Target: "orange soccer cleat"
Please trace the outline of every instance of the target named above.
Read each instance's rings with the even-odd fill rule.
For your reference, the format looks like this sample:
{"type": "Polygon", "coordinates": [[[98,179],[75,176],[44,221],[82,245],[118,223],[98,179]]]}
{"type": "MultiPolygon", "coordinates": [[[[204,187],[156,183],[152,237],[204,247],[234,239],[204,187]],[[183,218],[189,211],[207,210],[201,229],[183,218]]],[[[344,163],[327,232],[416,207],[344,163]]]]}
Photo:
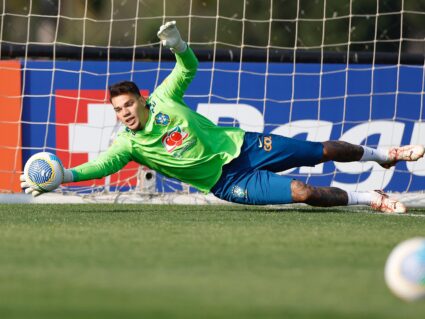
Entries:
{"type": "Polygon", "coordinates": [[[395,214],[405,213],[407,210],[406,206],[402,203],[398,201],[395,199],[391,198],[381,190],[376,190],[371,192],[372,194],[372,200],[370,204],[371,208],[374,210],[386,213],[397,213],[395,214]]]}
{"type": "Polygon", "coordinates": [[[393,166],[400,161],[416,161],[424,156],[425,151],[424,146],[420,145],[406,145],[408,146],[397,147],[393,147],[388,150],[388,160],[379,164],[385,168],[389,168],[393,166]]]}

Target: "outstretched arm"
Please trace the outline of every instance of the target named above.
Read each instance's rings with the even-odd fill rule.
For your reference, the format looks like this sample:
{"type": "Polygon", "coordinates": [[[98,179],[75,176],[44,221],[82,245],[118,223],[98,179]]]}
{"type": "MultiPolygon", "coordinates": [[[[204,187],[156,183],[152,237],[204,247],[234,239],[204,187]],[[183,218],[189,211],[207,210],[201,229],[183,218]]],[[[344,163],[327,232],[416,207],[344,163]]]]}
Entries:
{"type": "Polygon", "coordinates": [[[124,167],[127,163],[131,161],[131,156],[128,148],[125,144],[126,141],[122,139],[117,139],[106,152],[103,153],[96,159],[78,166],[71,169],[73,179],[71,180],[74,182],[103,178],[103,177],[108,176],[118,171],[124,167]]]}
{"type": "Polygon", "coordinates": [[[187,88],[195,76],[198,66],[198,60],[190,47],[183,41],[177,28],[174,20],[161,26],[157,34],[164,46],[169,47],[176,57],[176,65],[171,73],[155,91],[165,94],[174,98],[182,99],[187,88]]]}

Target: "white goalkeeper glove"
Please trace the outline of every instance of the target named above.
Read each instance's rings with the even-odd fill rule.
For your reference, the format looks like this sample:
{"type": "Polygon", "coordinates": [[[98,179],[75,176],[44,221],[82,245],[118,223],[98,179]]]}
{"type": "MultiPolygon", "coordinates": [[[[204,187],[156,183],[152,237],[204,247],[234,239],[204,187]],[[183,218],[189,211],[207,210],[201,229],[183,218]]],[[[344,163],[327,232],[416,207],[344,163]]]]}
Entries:
{"type": "Polygon", "coordinates": [[[179,32],[176,26],[176,21],[170,21],[161,26],[157,34],[157,35],[161,41],[162,45],[166,46],[166,47],[170,48],[173,53],[180,53],[185,51],[187,47],[187,43],[183,41],[179,32]]]}
{"type": "MultiPolygon", "coordinates": [[[[26,194],[30,194],[34,197],[36,197],[44,193],[43,191],[37,190],[31,187],[29,183],[26,181],[25,176],[23,173],[20,177],[21,185],[20,183],[21,188],[25,191],[26,194]]],[[[66,183],[74,181],[73,180],[73,175],[70,169],[64,169],[64,177],[62,183],[66,183]]]]}
{"type": "Polygon", "coordinates": [[[39,191],[34,189],[26,182],[25,176],[23,173],[21,176],[20,174],[21,187],[25,192],[26,194],[30,194],[34,197],[36,197],[43,193],[39,191]]]}

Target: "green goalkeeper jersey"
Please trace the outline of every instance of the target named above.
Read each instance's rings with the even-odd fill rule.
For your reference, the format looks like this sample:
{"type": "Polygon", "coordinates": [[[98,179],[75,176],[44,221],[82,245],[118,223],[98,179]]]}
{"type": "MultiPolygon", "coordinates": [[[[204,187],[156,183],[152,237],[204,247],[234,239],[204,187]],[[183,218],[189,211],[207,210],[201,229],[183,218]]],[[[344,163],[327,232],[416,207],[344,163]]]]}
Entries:
{"type": "Polygon", "coordinates": [[[107,151],[100,155],[97,159],[78,166],[72,169],[74,181],[79,181],[100,178],[107,176],[118,171],[131,161],[144,165],[166,176],[178,179],[195,187],[204,192],[208,192],[220,178],[222,166],[239,155],[244,136],[244,131],[238,128],[230,127],[219,127],[203,116],[191,110],[183,101],[183,95],[196,73],[198,62],[192,50],[188,47],[186,51],[176,54],[177,62],[172,72],[154,92],[147,98],[147,104],[150,108],[149,117],[144,129],[134,132],[128,129],[122,130],[107,151]]]}

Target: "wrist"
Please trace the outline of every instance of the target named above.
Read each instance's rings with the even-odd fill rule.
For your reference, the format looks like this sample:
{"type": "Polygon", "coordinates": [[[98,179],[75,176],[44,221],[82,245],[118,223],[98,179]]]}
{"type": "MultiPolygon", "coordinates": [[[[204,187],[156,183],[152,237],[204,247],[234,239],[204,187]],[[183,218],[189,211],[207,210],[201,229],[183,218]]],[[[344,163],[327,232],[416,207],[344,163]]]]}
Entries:
{"type": "Polygon", "coordinates": [[[186,51],[187,47],[188,47],[187,43],[180,39],[180,41],[172,48],[171,49],[173,53],[181,53],[185,51],[186,51]]]}
{"type": "Polygon", "coordinates": [[[73,169],[64,169],[64,174],[63,183],[67,183],[75,181],[74,180],[74,174],[72,170],[73,169]]]}

